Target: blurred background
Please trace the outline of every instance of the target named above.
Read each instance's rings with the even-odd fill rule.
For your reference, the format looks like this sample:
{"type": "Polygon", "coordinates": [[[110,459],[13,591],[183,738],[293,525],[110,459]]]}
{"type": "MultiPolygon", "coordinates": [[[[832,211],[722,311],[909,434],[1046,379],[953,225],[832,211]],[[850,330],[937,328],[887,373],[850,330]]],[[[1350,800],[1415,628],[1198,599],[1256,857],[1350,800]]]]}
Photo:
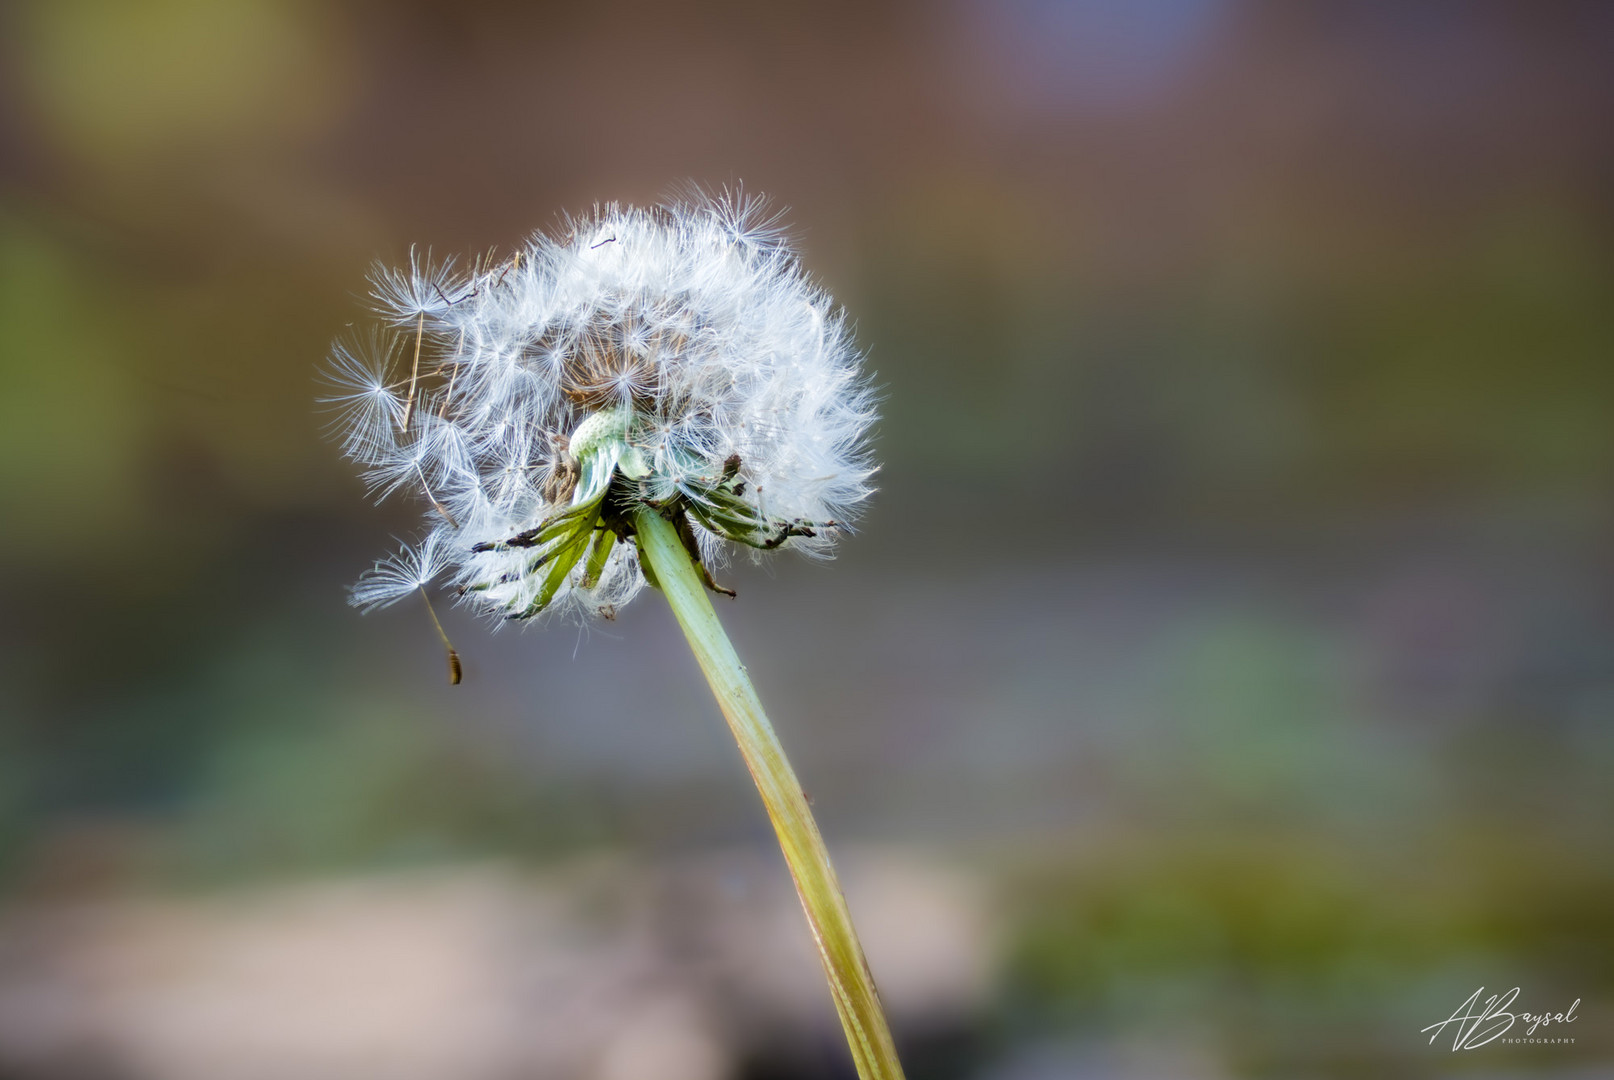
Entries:
{"type": "Polygon", "coordinates": [[[370,260],[498,250],[600,199],[652,203],[680,182],[741,183],[784,206],[808,268],[848,307],[884,395],[881,492],[837,563],[734,567],[722,613],[813,796],[915,1080],[1611,1075],[1614,1042],[1614,8],[1590,3],[1280,3],[1275,0],[591,5],[285,0],[16,0],[0,9],[0,1076],[7,1078],[802,1080],[849,1076],[837,1026],[760,803],[664,604],[648,593],[610,624],[490,630],[464,611],[444,614],[468,671],[456,688],[418,603],[361,619],[343,588],[420,520],[417,505],[374,506],[323,431],[315,374],[331,339],[363,315],[370,260]],[[1479,988],[1521,991],[1513,1011],[1579,1010],[1559,1043],[1452,1049],[1456,1028],[1425,1034],[1479,988]]]}

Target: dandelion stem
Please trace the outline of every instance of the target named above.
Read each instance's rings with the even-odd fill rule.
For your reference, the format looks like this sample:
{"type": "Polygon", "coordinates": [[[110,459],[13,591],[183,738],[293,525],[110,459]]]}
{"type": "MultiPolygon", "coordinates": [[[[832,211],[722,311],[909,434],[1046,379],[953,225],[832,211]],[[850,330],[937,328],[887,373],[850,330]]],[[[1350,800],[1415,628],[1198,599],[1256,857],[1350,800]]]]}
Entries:
{"type": "Polygon", "coordinates": [[[641,552],[655,581],[664,593],[725,716],[770,817],[800,897],[861,1080],[902,1080],[903,1075],[877,992],[837,878],[805,796],[744,668],[716,617],[700,579],[674,525],[653,510],[644,508],[634,517],[641,552]]]}

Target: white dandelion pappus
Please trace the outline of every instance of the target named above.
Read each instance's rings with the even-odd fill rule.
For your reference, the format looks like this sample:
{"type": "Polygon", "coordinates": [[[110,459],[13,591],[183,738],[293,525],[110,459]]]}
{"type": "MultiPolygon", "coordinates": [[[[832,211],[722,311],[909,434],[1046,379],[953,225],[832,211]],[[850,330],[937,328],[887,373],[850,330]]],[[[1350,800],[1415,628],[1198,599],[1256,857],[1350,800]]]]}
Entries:
{"type": "Polygon", "coordinates": [[[419,546],[405,545],[399,552],[377,563],[352,590],[352,602],[369,611],[389,606],[419,590],[423,590],[450,567],[448,553],[438,541],[438,533],[428,534],[419,546]]]}
{"type": "Polygon", "coordinates": [[[364,351],[338,344],[329,371],[343,452],[361,464],[379,498],[404,490],[424,497],[431,528],[421,543],[364,575],[352,594],[359,606],[384,606],[446,573],[465,602],[519,620],[547,611],[611,614],[646,582],[634,534],[633,515],[648,505],[673,522],[708,586],[719,591],[708,571],[735,544],[759,551],[785,547],[827,556],[837,531],[870,495],[874,467],[865,442],[875,405],[842,312],[808,277],[759,201],[725,193],[644,209],[608,204],[564,224],[559,237],[535,236],[510,260],[461,272],[412,257],[407,270],[376,269],[371,294],[394,340],[364,351]]]}

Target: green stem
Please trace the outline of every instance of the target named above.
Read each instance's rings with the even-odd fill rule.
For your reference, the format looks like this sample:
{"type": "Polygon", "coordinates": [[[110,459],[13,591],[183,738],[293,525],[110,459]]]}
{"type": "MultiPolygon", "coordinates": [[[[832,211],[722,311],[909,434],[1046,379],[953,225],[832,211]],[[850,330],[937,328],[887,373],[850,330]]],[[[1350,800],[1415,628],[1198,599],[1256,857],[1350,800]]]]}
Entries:
{"type": "Polygon", "coordinates": [[[745,670],[718,621],[701,582],[673,524],[647,508],[634,517],[641,553],[672,609],[718,701],[766,806],[801,900],[861,1080],[902,1080],[903,1075],[876,989],[838,881],[804,793],[767,718],[745,670]]]}

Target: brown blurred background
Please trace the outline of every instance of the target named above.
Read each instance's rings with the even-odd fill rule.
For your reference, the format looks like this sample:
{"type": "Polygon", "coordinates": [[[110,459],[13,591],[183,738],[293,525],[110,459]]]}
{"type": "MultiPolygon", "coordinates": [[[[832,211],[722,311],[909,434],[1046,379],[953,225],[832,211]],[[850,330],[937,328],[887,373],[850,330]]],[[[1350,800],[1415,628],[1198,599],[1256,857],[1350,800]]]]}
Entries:
{"type": "Polygon", "coordinates": [[[1593,3],[1266,3],[1236,0],[546,6],[277,0],[16,0],[0,9],[0,739],[0,1078],[800,1080],[847,1076],[837,1031],[761,809],[663,603],[647,594],[609,625],[497,632],[458,611],[445,617],[469,671],[454,689],[418,604],[360,619],[342,589],[419,519],[417,506],[374,507],[322,431],[314,374],[331,338],[362,315],[369,261],[501,249],[597,200],[653,201],[680,182],[742,183],[785,206],[807,264],[850,310],[884,393],[881,494],[837,563],[736,568],[726,620],[817,803],[914,1078],[1606,1076],[1614,1059],[1614,8],[1593,3]],[[1581,1003],[1567,1043],[1452,1048],[1423,1034],[1481,985],[1534,1012],[1581,1003]]]}

